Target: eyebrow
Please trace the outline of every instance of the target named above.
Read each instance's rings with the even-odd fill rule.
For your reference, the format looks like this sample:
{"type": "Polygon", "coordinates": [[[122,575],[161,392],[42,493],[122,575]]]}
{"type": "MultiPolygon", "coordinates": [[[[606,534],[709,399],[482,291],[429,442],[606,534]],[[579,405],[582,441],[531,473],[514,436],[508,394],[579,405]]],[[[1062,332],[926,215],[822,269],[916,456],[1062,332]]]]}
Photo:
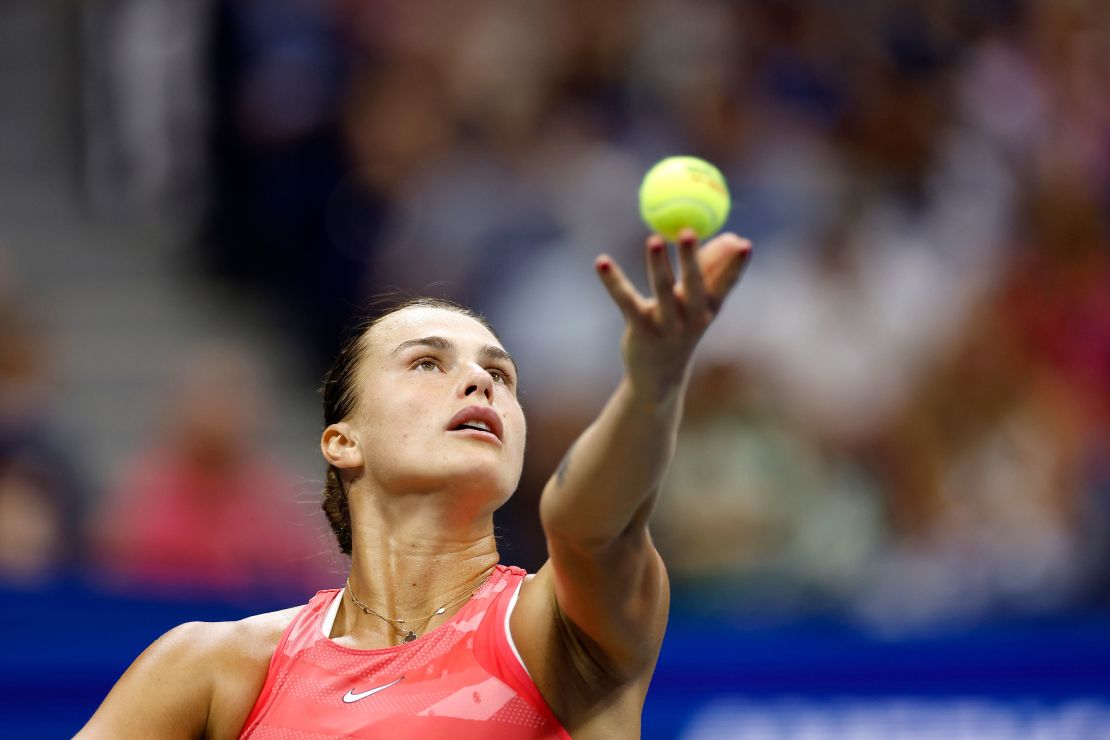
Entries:
{"type": "MultiPolygon", "coordinates": [[[[455,344],[442,336],[427,336],[403,341],[392,351],[391,355],[396,355],[411,347],[418,346],[425,346],[447,351],[456,350],[455,344]]],[[[478,353],[483,361],[501,360],[511,364],[515,373],[519,374],[516,362],[505,350],[494,345],[484,345],[478,353]]]]}

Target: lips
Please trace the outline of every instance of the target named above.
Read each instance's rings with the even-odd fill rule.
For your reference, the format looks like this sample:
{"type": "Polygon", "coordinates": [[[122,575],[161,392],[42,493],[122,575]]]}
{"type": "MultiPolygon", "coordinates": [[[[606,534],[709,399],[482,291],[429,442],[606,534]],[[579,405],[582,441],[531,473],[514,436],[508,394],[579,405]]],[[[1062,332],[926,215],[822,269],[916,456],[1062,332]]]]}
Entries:
{"type": "Polygon", "coordinates": [[[503,437],[503,426],[501,418],[492,408],[479,406],[471,406],[458,411],[448,424],[448,431],[456,431],[462,429],[473,429],[479,431],[485,431],[492,434],[500,441],[503,437]]]}

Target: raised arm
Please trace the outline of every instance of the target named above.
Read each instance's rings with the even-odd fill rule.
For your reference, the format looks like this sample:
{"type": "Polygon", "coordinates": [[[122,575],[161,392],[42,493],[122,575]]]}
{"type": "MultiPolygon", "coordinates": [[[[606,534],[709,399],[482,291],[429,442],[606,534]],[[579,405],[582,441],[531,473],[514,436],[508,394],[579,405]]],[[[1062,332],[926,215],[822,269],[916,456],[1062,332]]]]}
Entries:
{"type": "MultiPolygon", "coordinates": [[[[664,566],[649,536],[647,524],[655,498],[673,452],[694,349],[742,273],[751,253],[751,244],[733,234],[722,234],[699,249],[693,232],[683,233],[678,246],[679,279],[674,276],[664,241],[655,235],[647,241],[646,250],[652,297],[641,296],[612,258],[602,255],[594,267],[627,321],[622,341],[625,376],[597,419],[576,441],[545,488],[541,501],[541,519],[547,539],[549,560],[536,577],[527,605],[522,594],[523,615],[513,614],[513,628],[527,629],[526,620],[542,617],[548,607],[538,602],[547,597],[570,640],[577,642],[582,669],[606,673],[619,682],[652,670],[661,643],[670,595],[664,566]]],[[[539,664],[544,656],[534,654],[533,661],[539,664]]]]}
{"type": "Polygon", "coordinates": [[[647,241],[647,264],[654,297],[642,298],[613,259],[603,255],[596,260],[596,270],[627,321],[622,343],[625,368],[624,378],[598,418],[576,441],[545,489],[541,504],[541,517],[549,537],[557,536],[581,545],[605,545],[646,526],[646,516],[672,456],[694,349],[741,273],[751,252],[749,243],[732,234],[722,235],[699,250],[692,232],[680,239],[678,250],[682,281],[676,282],[663,240],[655,236],[647,241]]]}

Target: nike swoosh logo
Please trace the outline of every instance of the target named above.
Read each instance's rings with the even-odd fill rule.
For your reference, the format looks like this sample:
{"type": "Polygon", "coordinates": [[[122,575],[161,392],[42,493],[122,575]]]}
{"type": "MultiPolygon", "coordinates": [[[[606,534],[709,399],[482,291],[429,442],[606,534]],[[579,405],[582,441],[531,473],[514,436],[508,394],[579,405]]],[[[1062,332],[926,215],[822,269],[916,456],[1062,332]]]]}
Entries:
{"type": "Polygon", "coordinates": [[[394,685],[405,679],[403,676],[390,683],[374,688],[364,692],[357,693],[350,689],[342,698],[343,702],[348,703],[352,703],[370,696],[394,685]]]}

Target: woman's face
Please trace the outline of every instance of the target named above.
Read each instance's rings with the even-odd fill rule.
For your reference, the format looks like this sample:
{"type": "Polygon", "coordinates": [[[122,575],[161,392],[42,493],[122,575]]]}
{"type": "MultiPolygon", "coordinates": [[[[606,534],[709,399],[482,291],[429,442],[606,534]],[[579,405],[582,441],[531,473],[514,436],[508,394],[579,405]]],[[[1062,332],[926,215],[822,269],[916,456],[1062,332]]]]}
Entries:
{"type": "Polygon", "coordinates": [[[390,491],[415,491],[462,487],[476,492],[497,507],[515,491],[521,475],[525,442],[525,420],[517,396],[516,367],[495,337],[481,323],[461,313],[430,307],[412,307],[387,316],[369,331],[357,376],[358,405],[352,421],[362,455],[364,476],[390,491]]]}

